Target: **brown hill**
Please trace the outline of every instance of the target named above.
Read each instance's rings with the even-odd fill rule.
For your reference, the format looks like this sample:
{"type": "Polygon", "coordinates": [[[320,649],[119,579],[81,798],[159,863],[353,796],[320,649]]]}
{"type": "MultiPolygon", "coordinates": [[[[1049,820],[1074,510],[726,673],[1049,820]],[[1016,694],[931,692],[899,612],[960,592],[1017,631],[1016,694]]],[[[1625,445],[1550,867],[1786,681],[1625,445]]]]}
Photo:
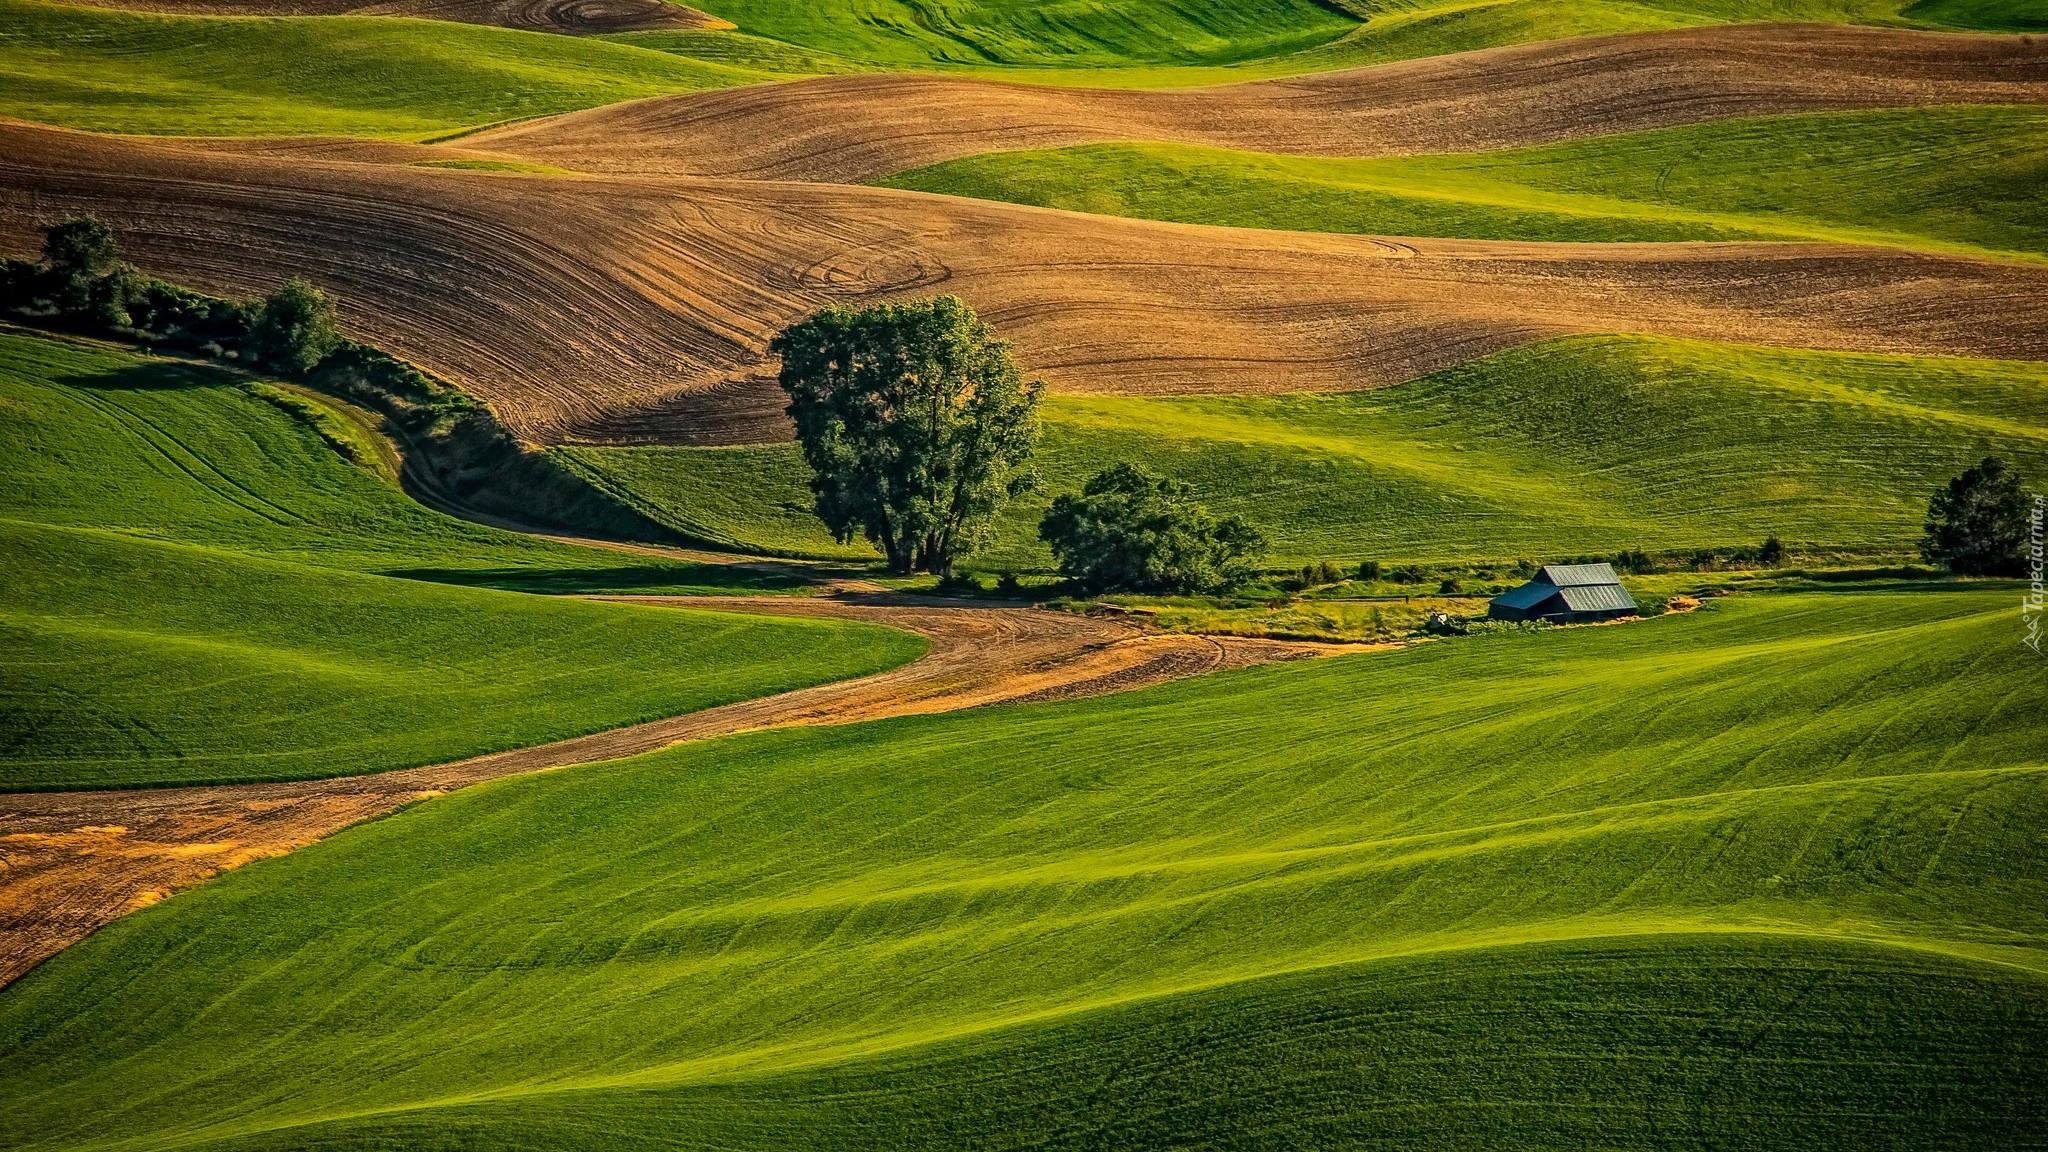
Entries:
{"type": "Polygon", "coordinates": [[[1207,88],[1147,91],[1051,88],[927,75],[855,75],[648,99],[517,124],[469,137],[464,144],[585,171],[855,182],[970,154],[1116,140],[1168,141],[1297,154],[1359,156],[1487,149],[1750,115],[1946,103],[2048,103],[2048,38],[1968,36],[1853,26],[1718,26],[1541,43],[1359,69],[1207,88]]]}
{"type": "Polygon", "coordinates": [[[825,303],[943,290],[966,297],[1015,342],[1024,364],[1062,389],[1142,393],[1353,388],[1396,381],[1520,342],[1570,332],[1637,331],[1762,344],[2039,359],[2048,355],[2048,267],[1947,258],[1883,249],[1797,244],[1558,245],[1302,234],[1158,224],[849,186],[719,180],[510,175],[224,151],[0,123],[0,247],[28,254],[36,224],[83,209],[109,220],[143,269],[221,292],[256,293],[300,272],[338,295],[350,328],[482,394],[512,427],[533,440],[738,441],[780,435],[763,347],[776,328],[825,303]]]}

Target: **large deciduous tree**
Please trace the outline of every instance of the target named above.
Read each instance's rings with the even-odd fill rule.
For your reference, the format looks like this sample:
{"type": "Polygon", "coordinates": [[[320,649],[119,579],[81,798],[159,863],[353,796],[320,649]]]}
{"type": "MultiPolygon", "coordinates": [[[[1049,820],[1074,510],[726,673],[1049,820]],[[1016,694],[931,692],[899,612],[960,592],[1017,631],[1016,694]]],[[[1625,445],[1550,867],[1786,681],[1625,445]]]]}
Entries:
{"type": "Polygon", "coordinates": [[[1040,526],[1040,536],[1049,544],[1063,572],[1091,592],[1113,589],[1154,593],[1202,593],[1222,591],[1251,577],[1251,565],[1264,551],[1266,543],[1257,531],[1236,516],[1219,520],[1194,499],[1192,489],[1178,481],[1153,476],[1132,464],[1119,464],[1094,476],[1079,495],[1063,494],[1055,500],[1040,526]]]}
{"type": "Polygon", "coordinates": [[[1043,385],[1025,381],[1008,348],[959,298],[943,297],[857,309],[833,305],[779,333],[769,350],[783,358],[780,379],[803,451],[812,471],[816,514],[843,544],[862,534],[886,555],[891,571],[949,574],[955,561],[991,538],[994,515],[1003,501],[1035,485],[1028,463],[1038,435],[1037,406],[1043,385]]]}
{"type": "Polygon", "coordinates": [[[2018,575],[2021,569],[2029,529],[2020,481],[1998,457],[1988,457],[1936,491],[1930,503],[1921,550],[1924,559],[1965,575],[2018,575]]]}

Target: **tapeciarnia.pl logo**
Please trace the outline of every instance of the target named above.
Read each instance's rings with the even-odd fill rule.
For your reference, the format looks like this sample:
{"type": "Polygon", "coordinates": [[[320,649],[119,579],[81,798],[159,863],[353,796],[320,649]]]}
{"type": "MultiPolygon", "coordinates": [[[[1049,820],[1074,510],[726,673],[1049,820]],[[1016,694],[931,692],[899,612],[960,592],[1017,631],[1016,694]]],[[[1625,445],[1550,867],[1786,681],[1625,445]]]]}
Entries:
{"type": "Polygon", "coordinates": [[[2029,513],[2029,588],[2023,600],[2023,618],[2025,630],[2022,643],[2041,655],[2041,622],[2044,609],[2044,513],[2048,513],[2048,497],[2036,492],[2029,513]]]}

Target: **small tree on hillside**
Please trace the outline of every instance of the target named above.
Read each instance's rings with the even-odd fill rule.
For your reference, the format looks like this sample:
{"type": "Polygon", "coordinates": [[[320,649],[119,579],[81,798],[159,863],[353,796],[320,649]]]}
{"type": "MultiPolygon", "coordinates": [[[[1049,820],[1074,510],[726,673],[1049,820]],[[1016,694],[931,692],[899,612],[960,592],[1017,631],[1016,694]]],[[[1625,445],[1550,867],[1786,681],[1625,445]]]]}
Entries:
{"type": "Polygon", "coordinates": [[[1921,550],[1923,558],[1963,575],[2014,575],[2020,572],[2028,535],[2026,508],[2019,479],[1996,457],[1989,457],[1954,478],[1945,488],[1936,491],[1930,503],[1921,550]]]}
{"type": "Polygon", "coordinates": [[[991,539],[994,514],[1004,501],[1036,485],[1027,465],[1039,432],[1036,411],[1043,385],[1025,381],[1008,348],[958,297],[943,297],[857,309],[834,305],[783,331],[768,347],[783,358],[780,379],[812,477],[816,514],[843,544],[862,534],[886,555],[891,571],[949,574],[955,560],[991,539]]]}
{"type": "Polygon", "coordinates": [[[71,218],[46,228],[43,249],[45,271],[40,279],[46,303],[63,314],[115,326],[126,324],[125,298],[135,277],[120,261],[118,246],[111,228],[89,215],[71,218]]]}
{"type": "Polygon", "coordinates": [[[111,227],[88,215],[69,219],[46,229],[43,250],[44,262],[60,286],[59,306],[69,311],[83,310],[89,303],[92,282],[114,271],[119,264],[119,251],[111,227]]]}
{"type": "Polygon", "coordinates": [[[1094,476],[1079,495],[1061,494],[1053,503],[1038,530],[1057,558],[1061,572],[1091,591],[1115,589],[1154,593],[1203,593],[1221,591],[1251,577],[1251,565],[1266,547],[1261,535],[1238,517],[1215,519],[1184,483],[1151,475],[1133,465],[1123,463],[1094,476]]]}
{"type": "Polygon", "coordinates": [[[304,375],[316,367],[342,342],[332,303],[307,280],[295,276],[259,305],[245,341],[245,351],[258,363],[284,373],[304,375]]]}

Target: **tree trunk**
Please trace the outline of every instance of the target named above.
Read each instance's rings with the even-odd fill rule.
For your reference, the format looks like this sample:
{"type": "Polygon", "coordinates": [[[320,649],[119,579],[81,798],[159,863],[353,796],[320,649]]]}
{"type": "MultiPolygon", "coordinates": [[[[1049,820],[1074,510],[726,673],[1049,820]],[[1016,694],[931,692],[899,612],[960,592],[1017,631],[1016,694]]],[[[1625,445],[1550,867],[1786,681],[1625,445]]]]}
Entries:
{"type": "Polygon", "coordinates": [[[909,575],[914,571],[915,565],[914,550],[906,548],[893,537],[884,537],[883,544],[889,570],[894,575],[909,575]]]}

